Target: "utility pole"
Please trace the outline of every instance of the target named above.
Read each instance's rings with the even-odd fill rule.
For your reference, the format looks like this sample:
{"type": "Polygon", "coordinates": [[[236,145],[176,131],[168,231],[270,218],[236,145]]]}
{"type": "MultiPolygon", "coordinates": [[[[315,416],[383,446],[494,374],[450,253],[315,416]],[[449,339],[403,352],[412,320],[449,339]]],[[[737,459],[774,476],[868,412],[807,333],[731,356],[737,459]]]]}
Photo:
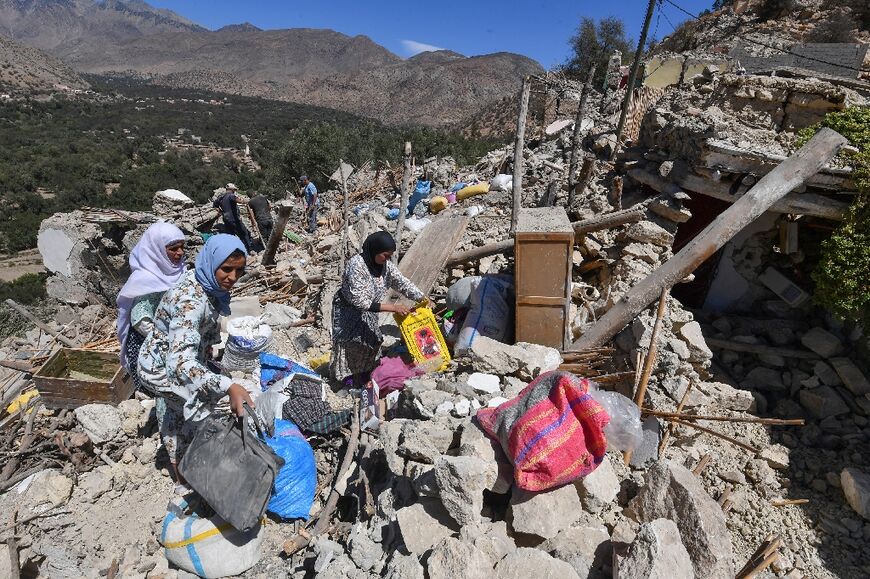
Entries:
{"type": "Polygon", "coordinates": [[[512,187],[512,204],[511,235],[515,230],[518,219],[518,213],[522,203],[521,195],[522,191],[522,187],[524,140],[525,128],[530,95],[531,82],[531,78],[527,76],[523,79],[520,102],[520,107],[518,116],[514,155],[512,187]]]}
{"type": "Polygon", "coordinates": [[[620,147],[620,143],[624,129],[628,109],[633,93],[634,86],[636,82],[639,67],[653,13],[658,0],[649,0],[648,6],[640,38],[632,65],[620,116],[616,136],[616,142],[610,156],[610,160],[614,159],[620,147]]]}

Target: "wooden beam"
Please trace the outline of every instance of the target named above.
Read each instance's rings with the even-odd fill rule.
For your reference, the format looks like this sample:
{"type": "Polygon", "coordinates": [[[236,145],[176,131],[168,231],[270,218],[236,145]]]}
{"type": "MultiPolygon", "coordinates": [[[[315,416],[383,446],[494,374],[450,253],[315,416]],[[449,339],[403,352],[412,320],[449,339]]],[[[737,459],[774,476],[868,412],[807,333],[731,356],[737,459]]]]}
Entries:
{"type": "Polygon", "coordinates": [[[403,175],[401,193],[401,199],[395,239],[397,249],[394,253],[392,258],[394,263],[398,263],[398,258],[401,251],[401,243],[409,200],[412,176],[411,164],[412,148],[410,142],[405,142],[403,154],[403,175]]]}
{"type": "Polygon", "coordinates": [[[571,346],[573,350],[587,349],[605,344],[660,295],[662,291],[680,282],[748,225],[754,221],[787,193],[806,182],[807,178],[832,159],[847,141],[843,136],[828,128],[821,128],[813,138],[796,153],[764,177],[748,192],[718,217],[673,257],[626,293],[604,316],[571,346]]]}
{"type": "Polygon", "coordinates": [[[347,241],[349,222],[349,210],[348,193],[343,159],[339,159],[339,171],[341,175],[341,183],[343,198],[343,224],[340,248],[339,277],[341,278],[344,272],[347,252],[347,241]]]}
{"type": "Polygon", "coordinates": [[[514,150],[513,176],[512,185],[512,201],[511,234],[515,231],[518,218],[518,213],[522,205],[522,183],[524,156],[524,140],[526,121],[528,111],[529,99],[531,84],[531,78],[527,76],[523,80],[521,92],[520,105],[518,116],[514,150]]]}
{"type": "Polygon", "coordinates": [[[275,257],[280,243],[284,236],[284,231],[289,220],[292,207],[292,201],[286,200],[276,201],[276,205],[278,217],[268,243],[265,248],[261,262],[262,266],[269,266],[275,264],[275,257]]]}
{"type": "MultiPolygon", "coordinates": [[[[685,192],[681,188],[730,203],[735,203],[742,196],[732,194],[727,183],[714,181],[688,172],[674,171],[668,176],[674,181],[665,179],[638,167],[628,170],[628,175],[636,181],[662,193],[673,194],[685,192]]],[[[784,214],[797,214],[839,221],[843,221],[848,204],[820,195],[805,193],[787,193],[783,198],[774,202],[768,210],[774,212],[784,214]]]]}
{"type": "Polygon", "coordinates": [[[11,299],[6,299],[4,303],[31,322],[37,327],[48,334],[53,336],[61,343],[69,347],[76,347],[76,344],[71,340],[59,332],[51,328],[37,318],[29,311],[18,303],[11,299]]]}
{"type": "MultiPolygon", "coordinates": [[[[641,221],[645,214],[645,207],[641,205],[636,205],[631,208],[602,215],[572,223],[576,236],[612,228],[625,224],[641,221]]],[[[507,240],[488,244],[452,255],[445,264],[449,267],[488,256],[512,252],[514,248],[514,239],[507,240]]]]}
{"type": "Polygon", "coordinates": [[[585,117],[589,94],[591,93],[591,87],[598,65],[596,60],[592,65],[588,73],[587,79],[583,86],[580,100],[575,118],[575,122],[572,137],[572,146],[569,163],[568,184],[568,194],[567,204],[570,208],[574,199],[575,189],[577,184],[576,177],[576,173],[578,157],[578,152],[580,148],[582,122],[585,117]]]}

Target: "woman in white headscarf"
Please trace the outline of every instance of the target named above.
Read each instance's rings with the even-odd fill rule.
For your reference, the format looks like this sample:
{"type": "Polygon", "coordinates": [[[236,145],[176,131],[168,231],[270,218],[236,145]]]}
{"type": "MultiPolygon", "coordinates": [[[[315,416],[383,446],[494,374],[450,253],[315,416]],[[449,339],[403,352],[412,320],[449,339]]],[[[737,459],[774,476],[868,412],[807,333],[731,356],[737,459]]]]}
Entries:
{"type": "Polygon", "coordinates": [[[185,236],[179,228],[167,222],[157,222],[148,228],[130,254],[131,275],[117,297],[118,314],[117,331],[121,349],[121,363],[131,373],[138,389],[142,384],[138,374],[138,356],[142,343],[153,328],[154,315],[163,294],[179,280],[185,271],[184,258],[185,236]]]}

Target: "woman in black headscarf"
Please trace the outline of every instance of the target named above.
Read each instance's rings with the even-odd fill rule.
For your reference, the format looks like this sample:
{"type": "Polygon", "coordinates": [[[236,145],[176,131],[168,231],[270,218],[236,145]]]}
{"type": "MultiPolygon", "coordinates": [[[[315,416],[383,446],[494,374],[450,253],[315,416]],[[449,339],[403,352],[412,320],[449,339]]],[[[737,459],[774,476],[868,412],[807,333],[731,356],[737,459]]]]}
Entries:
{"type": "Polygon", "coordinates": [[[330,363],[330,374],[337,380],[353,378],[354,385],[358,387],[368,380],[368,375],[376,366],[383,338],[378,324],[379,312],[391,312],[407,315],[410,308],[384,301],[388,289],[392,289],[417,302],[423,299],[423,293],[403,276],[391,260],[397,245],[391,235],[382,230],[369,235],[363,245],[361,253],[350,259],[346,266],[341,289],[336,292],[333,302],[332,327],[332,337],[333,345],[330,363]]]}

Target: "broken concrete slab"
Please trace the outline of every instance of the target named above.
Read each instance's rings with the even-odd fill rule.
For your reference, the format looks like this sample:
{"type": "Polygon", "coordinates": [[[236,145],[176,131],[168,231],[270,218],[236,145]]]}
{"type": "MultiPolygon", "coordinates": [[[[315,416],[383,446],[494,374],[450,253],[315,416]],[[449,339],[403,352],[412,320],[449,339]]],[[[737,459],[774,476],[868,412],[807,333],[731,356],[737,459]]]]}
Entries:
{"type": "MultiPolygon", "coordinates": [[[[662,518],[642,524],[625,557],[617,558],[618,566],[614,576],[620,579],[694,579],[696,573],[686,548],[682,542],[680,533],[674,521],[662,518]]],[[[697,575],[707,577],[706,573],[697,575]]]]}
{"type": "Polygon", "coordinates": [[[576,488],[572,483],[552,490],[538,493],[529,492],[518,488],[514,488],[510,503],[511,523],[514,532],[532,535],[546,539],[552,538],[579,520],[582,513],[581,501],[576,488]]]}
{"type": "Polygon", "coordinates": [[[870,474],[856,468],[849,467],[844,469],[841,473],[840,482],[847,501],[854,511],[867,520],[870,520],[870,474]]]}
{"type": "Polygon", "coordinates": [[[819,327],[814,327],[801,336],[801,343],[806,347],[822,357],[827,358],[834,356],[842,351],[843,346],[840,340],[833,334],[819,327]]]}
{"type": "Polygon", "coordinates": [[[661,424],[655,416],[650,416],[642,421],[643,440],[634,450],[632,454],[630,465],[636,468],[643,468],[650,461],[658,460],[658,450],[661,437],[661,424]]]}
{"type": "Polygon", "coordinates": [[[504,376],[515,375],[524,380],[531,380],[543,373],[557,369],[562,362],[562,357],[558,350],[537,344],[519,343],[515,345],[508,345],[480,335],[473,343],[469,353],[473,367],[477,372],[493,374],[504,376]]]}
{"type": "Polygon", "coordinates": [[[504,455],[503,451],[498,443],[488,437],[475,422],[467,422],[462,427],[460,433],[459,455],[474,457],[490,464],[495,464],[497,469],[497,478],[487,490],[499,494],[504,494],[508,493],[513,482],[513,468],[504,455]]]}
{"type": "Polygon", "coordinates": [[[520,548],[508,555],[496,565],[494,576],[500,579],[527,579],[531,577],[538,579],[581,579],[576,571],[567,563],[553,557],[542,550],[530,548],[520,548]]]}
{"type": "Polygon", "coordinates": [[[748,390],[752,389],[757,390],[779,392],[788,390],[788,386],[782,382],[782,373],[778,370],[762,366],[758,366],[750,371],[741,385],[748,390]]]}
{"type": "MultiPolygon", "coordinates": [[[[829,361],[844,385],[856,396],[863,396],[870,393],[870,382],[863,373],[851,359],[844,357],[838,357],[829,359],[829,361]]],[[[832,386],[837,384],[827,384],[832,386]]]]}
{"type": "Polygon", "coordinates": [[[515,551],[517,547],[512,538],[508,536],[507,524],[503,520],[494,522],[463,526],[460,532],[460,539],[473,545],[485,553],[494,564],[501,560],[507,555],[515,551]]]}
{"type": "Polygon", "coordinates": [[[748,411],[754,408],[755,400],[750,391],[735,388],[727,383],[717,382],[701,382],[696,386],[720,406],[726,409],[738,411],[748,411]]]}
{"type": "Polygon", "coordinates": [[[405,545],[409,552],[419,556],[423,554],[443,539],[451,536],[459,530],[456,524],[438,499],[421,498],[416,504],[399,509],[396,513],[397,521],[405,545]]]}
{"type": "Polygon", "coordinates": [[[625,233],[627,237],[641,243],[650,243],[662,247],[669,247],[673,244],[674,236],[662,227],[650,221],[640,221],[629,226],[625,233]]]}
{"type": "Polygon", "coordinates": [[[714,579],[733,579],[735,572],[732,560],[733,556],[730,537],[722,509],[707,493],[699,479],[683,466],[664,459],[654,464],[647,473],[645,484],[630,504],[630,508],[639,522],[650,522],[662,518],[671,519],[676,523],[697,575],[714,579]]]}

